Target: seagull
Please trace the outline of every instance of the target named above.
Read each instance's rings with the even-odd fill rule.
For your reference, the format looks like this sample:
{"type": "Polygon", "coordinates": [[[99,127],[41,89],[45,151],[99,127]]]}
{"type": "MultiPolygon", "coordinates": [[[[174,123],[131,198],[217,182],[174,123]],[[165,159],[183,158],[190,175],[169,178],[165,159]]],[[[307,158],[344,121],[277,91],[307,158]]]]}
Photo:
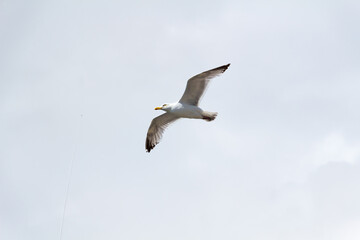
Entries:
{"type": "Polygon", "coordinates": [[[164,104],[160,107],[156,107],[155,110],[161,110],[165,111],[165,113],[153,119],[149,127],[147,134],[145,146],[148,153],[159,143],[166,128],[172,123],[180,118],[201,119],[208,121],[213,121],[216,117],[218,113],[214,112],[205,111],[198,106],[201,98],[205,91],[210,80],[215,77],[226,71],[231,64],[228,64],[206,71],[194,76],[187,81],[187,85],[184,93],[180,100],[176,103],[164,104]]]}

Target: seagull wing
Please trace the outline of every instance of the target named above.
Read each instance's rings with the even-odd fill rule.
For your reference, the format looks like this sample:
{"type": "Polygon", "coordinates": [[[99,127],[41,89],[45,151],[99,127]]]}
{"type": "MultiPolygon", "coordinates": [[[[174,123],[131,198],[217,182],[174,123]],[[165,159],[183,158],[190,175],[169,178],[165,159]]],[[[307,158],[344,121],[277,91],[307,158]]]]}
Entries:
{"type": "Polygon", "coordinates": [[[191,105],[193,105],[197,106],[202,96],[203,95],[210,80],[215,77],[226,71],[230,64],[227,64],[204,72],[192,77],[188,80],[186,88],[184,93],[179,102],[191,105]]]}
{"type": "Polygon", "coordinates": [[[163,133],[167,126],[168,126],[173,122],[180,118],[170,113],[165,113],[153,119],[148,130],[147,135],[145,147],[146,147],[147,152],[149,152],[159,143],[163,133]]]}

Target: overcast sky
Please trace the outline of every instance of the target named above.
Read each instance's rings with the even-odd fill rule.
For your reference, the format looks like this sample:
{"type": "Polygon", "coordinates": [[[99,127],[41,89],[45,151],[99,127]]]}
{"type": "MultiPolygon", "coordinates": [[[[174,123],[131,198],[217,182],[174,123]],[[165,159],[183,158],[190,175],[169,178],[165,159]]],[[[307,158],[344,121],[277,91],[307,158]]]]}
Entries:
{"type": "Polygon", "coordinates": [[[52,1],[38,0],[32,1],[0,0],[0,237],[5,240],[40,240],[59,239],[70,166],[74,162],[65,215],[62,240],[88,239],[166,240],[233,239],[262,240],[360,240],[360,27],[360,2],[355,0],[255,1],[84,1],[78,0],[52,1]],[[213,80],[201,104],[205,110],[220,112],[215,121],[181,120],[172,125],[165,133],[162,141],[150,154],[145,152],[145,135],[151,120],[160,113],[153,107],[179,100],[184,90],[187,79],[198,73],[228,63],[232,64],[222,76],[213,80]]]}

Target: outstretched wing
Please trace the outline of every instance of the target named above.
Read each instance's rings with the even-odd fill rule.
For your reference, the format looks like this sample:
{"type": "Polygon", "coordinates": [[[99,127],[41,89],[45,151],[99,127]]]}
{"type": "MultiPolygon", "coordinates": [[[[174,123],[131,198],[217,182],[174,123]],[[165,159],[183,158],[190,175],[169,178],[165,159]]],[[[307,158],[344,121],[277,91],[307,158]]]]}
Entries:
{"type": "Polygon", "coordinates": [[[215,77],[226,71],[230,64],[227,64],[204,72],[192,77],[188,80],[186,88],[184,93],[179,102],[192,105],[198,105],[199,102],[206,89],[207,86],[210,80],[215,77]]]}
{"type": "Polygon", "coordinates": [[[176,120],[180,118],[170,113],[165,113],[153,119],[148,130],[147,135],[145,147],[146,147],[147,152],[150,152],[160,141],[163,133],[167,126],[176,120]]]}

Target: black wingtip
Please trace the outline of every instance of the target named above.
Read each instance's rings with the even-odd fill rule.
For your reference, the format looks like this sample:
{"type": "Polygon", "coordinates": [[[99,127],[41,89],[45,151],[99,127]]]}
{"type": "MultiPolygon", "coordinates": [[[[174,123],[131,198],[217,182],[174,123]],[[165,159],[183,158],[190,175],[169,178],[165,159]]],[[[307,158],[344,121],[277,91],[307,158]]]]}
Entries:
{"type": "Polygon", "coordinates": [[[225,72],[227,70],[230,65],[230,64],[231,63],[227,64],[223,66],[222,66],[224,70],[222,71],[225,72]]]}
{"type": "Polygon", "coordinates": [[[222,70],[222,73],[226,71],[230,65],[230,63],[213,69],[211,70],[222,70]]]}
{"type": "Polygon", "coordinates": [[[150,152],[155,146],[156,145],[152,145],[150,142],[150,140],[149,142],[147,138],[145,146],[146,148],[146,152],[150,153],[150,152]]]}

